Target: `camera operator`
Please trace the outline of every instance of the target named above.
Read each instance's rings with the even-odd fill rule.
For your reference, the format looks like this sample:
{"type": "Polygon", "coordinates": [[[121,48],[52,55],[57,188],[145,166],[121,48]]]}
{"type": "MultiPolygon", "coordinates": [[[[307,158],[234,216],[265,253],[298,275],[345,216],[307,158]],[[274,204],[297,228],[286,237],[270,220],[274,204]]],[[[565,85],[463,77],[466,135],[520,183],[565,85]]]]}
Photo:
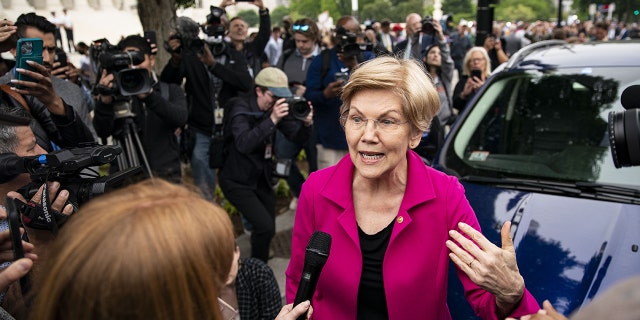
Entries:
{"type": "MultiPolygon", "coordinates": [[[[66,82],[51,76],[50,68],[55,48],[55,42],[53,25],[44,18],[31,13],[21,15],[16,23],[16,28],[7,32],[11,34],[4,42],[0,43],[0,47],[5,48],[9,47],[15,57],[16,36],[20,38],[40,38],[44,40],[43,61],[42,65],[35,62],[29,62],[36,72],[21,69],[16,71],[33,79],[38,82],[22,81],[13,78],[13,72],[8,72],[0,78],[0,84],[9,84],[18,85],[22,88],[13,87],[13,91],[24,96],[24,103],[20,103],[22,107],[29,108],[31,115],[37,122],[34,131],[40,146],[47,151],[53,150],[52,142],[59,147],[65,148],[78,146],[83,143],[95,141],[94,137],[85,121],[81,121],[83,112],[77,107],[82,105],[82,99],[78,99],[68,91],[64,90],[66,82]],[[60,94],[65,94],[63,98],[60,94]]],[[[3,23],[13,25],[10,21],[4,19],[3,23]]]]}
{"type": "Polygon", "coordinates": [[[360,25],[357,19],[351,16],[343,16],[336,22],[336,32],[331,41],[336,45],[330,49],[326,49],[313,59],[307,73],[305,98],[313,103],[315,109],[314,124],[316,130],[318,163],[318,169],[326,168],[335,164],[347,153],[347,145],[344,131],[337,120],[340,115],[339,109],[342,103],[339,95],[347,79],[336,79],[336,73],[346,77],[361,62],[374,58],[374,54],[370,51],[363,50],[356,41],[357,35],[361,32],[360,25]]]}
{"type": "Polygon", "coordinates": [[[161,76],[161,81],[179,84],[186,78],[185,89],[187,97],[189,111],[188,122],[189,137],[183,137],[194,147],[190,155],[194,182],[201,190],[203,195],[209,200],[213,199],[215,187],[215,170],[209,167],[209,146],[214,132],[221,132],[222,123],[214,123],[214,110],[220,110],[229,99],[237,96],[240,91],[249,91],[253,82],[248,70],[246,61],[242,53],[227,45],[224,41],[225,26],[228,22],[226,15],[222,9],[215,7],[211,7],[211,13],[207,17],[207,22],[205,26],[207,37],[202,47],[192,46],[193,43],[198,43],[199,25],[189,18],[179,17],[176,23],[176,32],[170,36],[164,48],[171,52],[172,57],[163,70],[161,76]]]}
{"type": "Polygon", "coordinates": [[[276,131],[281,131],[287,138],[302,144],[310,136],[313,113],[309,104],[308,113],[304,119],[294,118],[294,109],[285,98],[292,97],[288,84],[287,76],[279,68],[267,67],[259,72],[255,79],[255,93],[250,97],[240,97],[230,100],[228,104],[229,113],[225,121],[225,148],[226,156],[224,164],[219,173],[219,182],[226,199],[230,201],[253,226],[251,234],[252,258],[268,261],[270,243],[275,233],[275,209],[276,197],[272,185],[273,143],[276,131]]]}
{"type": "MultiPolygon", "coordinates": [[[[29,125],[0,122],[0,153],[3,157],[13,154],[19,157],[33,156],[48,153],[37,144],[34,134],[29,125]]],[[[22,195],[15,191],[31,182],[29,174],[25,173],[16,175],[8,178],[4,173],[0,182],[0,207],[4,210],[0,210],[0,220],[6,219],[4,211],[6,196],[17,199],[34,210],[43,210],[40,205],[44,186],[40,187],[34,196],[27,202],[22,195]]],[[[68,199],[69,194],[67,190],[60,190],[59,182],[48,182],[47,187],[47,192],[51,205],[47,208],[52,210],[54,218],[58,221],[67,220],[62,216],[69,216],[75,209],[69,204],[64,205],[68,199]]],[[[33,245],[23,243],[25,251],[40,253],[47,246],[38,246],[52,240],[52,233],[48,230],[37,230],[29,228],[28,233],[30,242],[37,245],[39,251],[34,251],[33,245]]],[[[21,307],[21,297],[16,295],[20,290],[15,287],[8,291],[1,304],[11,315],[23,315],[26,311],[21,307]]],[[[6,96],[0,95],[0,114],[29,119],[29,115],[24,109],[14,107],[7,101],[6,96]]],[[[18,265],[1,272],[12,272],[18,265]]],[[[25,257],[33,259],[34,255],[30,253],[25,257]]],[[[25,263],[22,258],[17,264],[25,263]]]]}
{"type": "Polygon", "coordinates": [[[393,53],[396,55],[401,55],[406,59],[412,58],[421,61],[424,50],[429,46],[438,43],[434,35],[434,25],[439,22],[435,22],[430,17],[426,17],[423,20],[420,15],[416,13],[410,13],[406,18],[406,39],[398,43],[393,53]]]}
{"type": "MultiPolygon", "coordinates": [[[[132,96],[130,101],[131,111],[134,115],[134,121],[138,129],[141,141],[152,172],[163,178],[175,183],[181,183],[180,151],[175,131],[186,123],[188,117],[186,98],[181,88],[175,84],[168,84],[158,81],[153,69],[155,64],[155,56],[151,54],[151,47],[148,41],[139,35],[131,35],[120,41],[117,48],[125,52],[135,51],[144,53],[144,61],[135,66],[128,66],[132,68],[140,68],[148,70],[152,83],[149,91],[132,96]]],[[[114,106],[116,98],[112,95],[107,95],[100,93],[97,100],[94,121],[95,127],[100,137],[104,139],[112,135],[119,129],[118,124],[114,111],[114,106]]],[[[99,80],[99,85],[109,88],[114,86],[114,74],[104,69],[99,80]]]]}
{"type": "MultiPolygon", "coordinates": [[[[252,77],[255,77],[262,68],[262,62],[268,61],[266,54],[264,52],[270,38],[271,26],[269,11],[264,4],[262,0],[255,0],[248,2],[259,8],[259,29],[256,38],[252,41],[248,41],[248,31],[249,27],[248,23],[239,16],[234,17],[229,21],[229,25],[227,35],[231,41],[230,44],[238,51],[242,52],[247,62],[252,77]]],[[[220,6],[224,11],[229,6],[237,3],[233,0],[223,0],[220,6]]]]}

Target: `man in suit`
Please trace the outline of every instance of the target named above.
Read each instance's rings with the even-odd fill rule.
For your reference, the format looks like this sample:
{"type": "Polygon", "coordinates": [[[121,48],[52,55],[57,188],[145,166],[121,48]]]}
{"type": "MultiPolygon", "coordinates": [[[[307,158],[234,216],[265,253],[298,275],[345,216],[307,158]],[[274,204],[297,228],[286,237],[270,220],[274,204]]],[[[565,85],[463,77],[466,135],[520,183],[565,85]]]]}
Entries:
{"type": "MultiPolygon", "coordinates": [[[[410,13],[406,18],[406,39],[398,43],[394,51],[394,54],[400,53],[405,59],[413,58],[414,59],[421,60],[422,54],[429,45],[437,43],[433,33],[429,34],[422,34],[422,19],[420,15],[416,13],[410,13]]],[[[433,23],[438,23],[437,21],[433,23]]]]}
{"type": "Polygon", "coordinates": [[[380,43],[385,47],[388,52],[393,52],[395,48],[396,42],[396,38],[391,32],[391,21],[385,18],[381,21],[380,26],[381,24],[381,29],[378,35],[379,38],[378,41],[380,43]]]}

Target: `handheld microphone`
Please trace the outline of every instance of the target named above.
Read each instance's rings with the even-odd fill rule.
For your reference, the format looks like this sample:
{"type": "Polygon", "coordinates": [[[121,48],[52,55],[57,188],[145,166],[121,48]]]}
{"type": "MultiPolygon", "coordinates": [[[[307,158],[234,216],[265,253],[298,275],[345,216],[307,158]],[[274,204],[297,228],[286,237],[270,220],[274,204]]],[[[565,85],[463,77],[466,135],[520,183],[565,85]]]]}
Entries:
{"type": "Polygon", "coordinates": [[[621,95],[620,101],[622,106],[627,110],[635,108],[640,108],[640,85],[633,85],[624,89],[621,95]]]}
{"type": "MultiPolygon", "coordinates": [[[[302,275],[294,301],[293,306],[294,307],[306,300],[311,300],[315,291],[320,274],[328,258],[332,240],[331,235],[321,231],[315,231],[309,240],[306,250],[304,265],[302,275]]],[[[304,320],[307,315],[302,315],[296,320],[304,320]]]]}

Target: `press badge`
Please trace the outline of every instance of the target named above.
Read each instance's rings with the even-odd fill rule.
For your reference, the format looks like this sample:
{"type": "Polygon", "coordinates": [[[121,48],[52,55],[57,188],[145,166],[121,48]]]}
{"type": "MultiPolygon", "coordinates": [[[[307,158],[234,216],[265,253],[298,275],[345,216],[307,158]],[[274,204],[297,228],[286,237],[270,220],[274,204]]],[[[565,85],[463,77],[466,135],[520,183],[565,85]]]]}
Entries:
{"type": "Polygon", "coordinates": [[[264,159],[271,159],[272,157],[272,144],[270,143],[266,145],[264,159]]]}
{"type": "Polygon", "coordinates": [[[216,125],[222,125],[223,122],[224,110],[223,108],[218,108],[214,109],[214,120],[216,125]]]}

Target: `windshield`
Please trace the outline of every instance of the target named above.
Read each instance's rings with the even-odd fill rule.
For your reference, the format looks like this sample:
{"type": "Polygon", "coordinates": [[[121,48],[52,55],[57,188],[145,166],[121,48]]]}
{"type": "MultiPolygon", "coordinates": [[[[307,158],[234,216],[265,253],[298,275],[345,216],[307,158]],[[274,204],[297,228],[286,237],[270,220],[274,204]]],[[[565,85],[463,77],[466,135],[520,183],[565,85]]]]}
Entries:
{"type": "Polygon", "coordinates": [[[607,126],[608,113],[612,111],[621,112],[620,95],[626,87],[638,83],[639,67],[604,68],[556,69],[552,72],[535,70],[516,72],[505,72],[492,81],[457,131],[445,155],[445,167],[454,171],[461,177],[472,175],[499,178],[506,177],[551,180],[565,182],[585,181],[636,187],[640,186],[640,167],[616,169],[611,158],[607,126]]]}

